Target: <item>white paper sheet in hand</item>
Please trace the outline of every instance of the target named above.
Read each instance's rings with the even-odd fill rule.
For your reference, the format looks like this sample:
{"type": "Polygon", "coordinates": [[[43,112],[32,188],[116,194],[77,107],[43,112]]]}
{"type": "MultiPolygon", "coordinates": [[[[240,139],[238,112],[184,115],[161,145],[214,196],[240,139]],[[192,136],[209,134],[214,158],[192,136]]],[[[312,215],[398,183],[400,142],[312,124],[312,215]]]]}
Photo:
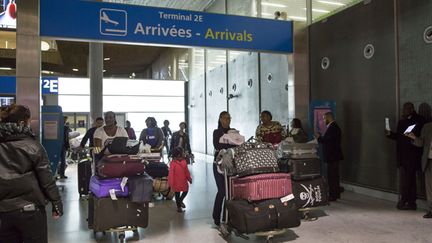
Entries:
{"type": "Polygon", "coordinates": [[[404,134],[410,133],[415,127],[416,125],[415,124],[410,126],[405,130],[404,134]]]}

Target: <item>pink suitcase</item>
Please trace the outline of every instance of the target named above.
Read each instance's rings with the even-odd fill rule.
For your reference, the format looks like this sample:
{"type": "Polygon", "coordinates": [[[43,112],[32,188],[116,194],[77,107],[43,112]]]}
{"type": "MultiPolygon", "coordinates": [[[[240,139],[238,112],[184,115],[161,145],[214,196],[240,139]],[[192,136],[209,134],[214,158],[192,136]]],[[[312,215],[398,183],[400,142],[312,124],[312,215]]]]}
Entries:
{"type": "Polygon", "coordinates": [[[232,199],[244,199],[254,201],[268,199],[281,198],[290,194],[292,194],[291,175],[287,173],[268,173],[262,174],[249,176],[240,178],[233,178],[231,181],[231,187],[232,199]]]}

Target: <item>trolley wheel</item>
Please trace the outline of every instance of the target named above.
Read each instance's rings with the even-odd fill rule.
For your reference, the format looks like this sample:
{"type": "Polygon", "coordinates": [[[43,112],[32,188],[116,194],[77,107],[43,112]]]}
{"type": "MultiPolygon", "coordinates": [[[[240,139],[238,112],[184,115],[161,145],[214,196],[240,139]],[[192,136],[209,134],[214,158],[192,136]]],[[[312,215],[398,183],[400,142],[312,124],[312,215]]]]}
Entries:
{"type": "Polygon", "coordinates": [[[125,233],[124,232],[120,232],[118,236],[118,237],[120,241],[120,242],[124,242],[125,240],[125,233]]]}
{"type": "Polygon", "coordinates": [[[270,236],[267,236],[266,242],[269,243],[273,242],[273,235],[268,235],[270,236]]]}

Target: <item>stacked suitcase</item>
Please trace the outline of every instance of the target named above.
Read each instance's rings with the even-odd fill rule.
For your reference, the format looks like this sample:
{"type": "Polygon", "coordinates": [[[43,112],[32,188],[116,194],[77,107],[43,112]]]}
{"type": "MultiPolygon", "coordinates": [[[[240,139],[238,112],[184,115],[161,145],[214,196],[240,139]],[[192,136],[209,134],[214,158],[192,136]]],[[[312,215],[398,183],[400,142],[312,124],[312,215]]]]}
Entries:
{"type": "Polygon", "coordinates": [[[146,161],[146,173],[153,178],[153,192],[158,195],[161,194],[165,199],[170,200],[174,197],[174,192],[170,190],[168,183],[168,177],[169,169],[168,165],[163,162],[160,162],[161,158],[159,153],[143,153],[138,156],[146,161]]]}
{"type": "Polygon", "coordinates": [[[226,196],[227,200],[226,203],[228,216],[227,221],[228,227],[233,229],[242,234],[247,234],[277,230],[300,226],[300,218],[295,204],[293,200],[291,182],[291,175],[288,173],[279,173],[279,170],[274,149],[268,144],[256,144],[248,143],[234,149],[236,155],[234,161],[235,173],[231,173],[231,176],[226,175],[226,179],[229,185],[229,189],[226,196]]]}
{"type": "Polygon", "coordinates": [[[292,179],[292,188],[296,203],[299,208],[308,208],[328,205],[328,188],[326,180],[321,176],[320,167],[320,161],[317,155],[317,144],[311,143],[291,143],[284,141],[278,146],[278,160],[279,168],[283,171],[291,173],[292,179]]]}
{"type": "Polygon", "coordinates": [[[144,161],[136,155],[121,154],[105,155],[103,158],[96,162],[95,169],[95,174],[91,176],[89,188],[92,194],[89,198],[89,212],[88,223],[90,228],[97,232],[103,232],[112,229],[125,226],[136,227],[142,227],[144,228],[148,226],[148,217],[149,203],[152,197],[152,188],[153,182],[152,178],[145,173],[145,168],[144,161]]]}

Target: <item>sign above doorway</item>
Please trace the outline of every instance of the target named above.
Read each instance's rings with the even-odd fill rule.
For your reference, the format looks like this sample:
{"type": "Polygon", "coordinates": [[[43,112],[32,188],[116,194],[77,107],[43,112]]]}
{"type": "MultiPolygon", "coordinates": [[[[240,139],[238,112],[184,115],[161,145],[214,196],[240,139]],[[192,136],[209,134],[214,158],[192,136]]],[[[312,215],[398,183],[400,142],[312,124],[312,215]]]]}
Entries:
{"type": "Polygon", "coordinates": [[[70,40],[92,41],[122,43],[137,43],[151,45],[190,47],[202,47],[256,51],[284,53],[293,53],[293,25],[291,21],[283,21],[237,16],[180,10],[90,1],[72,0],[59,1],[55,0],[40,0],[40,33],[41,37],[70,40]]]}

